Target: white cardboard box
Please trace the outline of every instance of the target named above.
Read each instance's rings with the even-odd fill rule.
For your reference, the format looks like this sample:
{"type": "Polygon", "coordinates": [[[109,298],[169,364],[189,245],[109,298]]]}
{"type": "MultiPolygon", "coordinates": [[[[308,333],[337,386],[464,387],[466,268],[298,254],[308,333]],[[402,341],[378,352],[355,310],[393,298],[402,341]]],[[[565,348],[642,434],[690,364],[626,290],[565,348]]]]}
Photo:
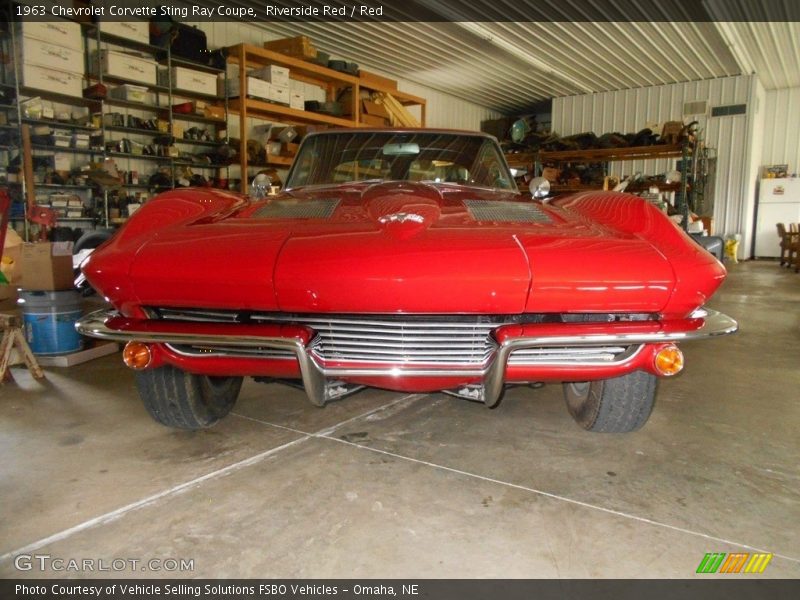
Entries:
{"type": "Polygon", "coordinates": [[[284,87],[289,85],[289,69],[285,67],[281,67],[276,65],[268,65],[261,68],[250,71],[250,75],[257,78],[268,82],[274,85],[284,87]]]}
{"type": "MultiPolygon", "coordinates": [[[[157,62],[122,52],[106,50],[99,50],[100,64],[103,74],[148,85],[156,85],[157,77],[157,62]]],[[[91,70],[94,74],[98,74],[98,51],[92,53],[91,70]]]]}
{"type": "Polygon", "coordinates": [[[277,103],[283,104],[288,106],[290,103],[290,91],[288,86],[279,86],[273,84],[271,87],[271,93],[270,100],[271,100],[277,103]]]}
{"type": "Polygon", "coordinates": [[[45,90],[56,91],[61,94],[78,97],[82,97],[83,81],[83,77],[79,74],[60,71],[23,63],[22,70],[23,85],[33,88],[45,90]]]}
{"type": "Polygon", "coordinates": [[[83,50],[60,45],[24,35],[20,40],[19,49],[24,63],[83,75],[84,69],[83,50]]]}
{"type": "Polygon", "coordinates": [[[149,44],[149,24],[145,21],[100,21],[100,28],[102,32],[128,39],[145,44],[149,44]]]}
{"type": "MultiPolygon", "coordinates": [[[[247,76],[247,95],[251,97],[266,100],[271,100],[272,92],[272,84],[254,77],[247,76]]],[[[227,96],[230,98],[235,98],[240,96],[240,81],[237,79],[227,79],[227,96]]],[[[219,80],[220,87],[224,84],[224,80],[219,80]]]]}
{"type": "MultiPolygon", "coordinates": [[[[217,95],[217,75],[182,67],[172,67],[172,86],[176,89],[185,90],[215,96],[217,95]]],[[[165,69],[160,71],[161,85],[168,85],[166,78],[169,72],[165,69]]]]}
{"type": "Polygon", "coordinates": [[[80,25],[76,23],[62,20],[42,22],[36,21],[25,21],[21,23],[21,37],[31,37],[76,50],[83,51],[83,40],[80,25]]]}
{"type": "Polygon", "coordinates": [[[303,94],[295,92],[290,92],[289,104],[291,108],[299,110],[305,110],[305,99],[303,94]]]}

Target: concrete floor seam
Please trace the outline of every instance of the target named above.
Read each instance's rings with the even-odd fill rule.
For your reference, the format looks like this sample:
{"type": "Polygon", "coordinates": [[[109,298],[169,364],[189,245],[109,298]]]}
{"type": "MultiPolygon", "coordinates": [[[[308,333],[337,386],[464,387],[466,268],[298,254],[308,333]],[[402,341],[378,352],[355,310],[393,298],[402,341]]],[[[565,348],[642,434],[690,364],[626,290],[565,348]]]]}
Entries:
{"type": "Polygon", "coordinates": [[[339,427],[357,419],[364,418],[387,409],[402,402],[417,398],[422,398],[426,394],[410,394],[323,429],[318,433],[308,433],[296,429],[267,422],[235,413],[230,413],[241,418],[289,431],[304,436],[268,450],[157,493],[41,539],[19,548],[0,555],[0,564],[18,555],[32,552],[52,543],[63,540],[90,528],[112,522],[131,512],[150,505],[166,497],[180,493],[191,487],[252,465],[283,450],[312,438],[321,437],[323,433],[331,433],[339,427]]]}
{"type": "Polygon", "coordinates": [[[0,563],[7,561],[20,554],[26,554],[39,549],[49,544],[61,541],[85,530],[112,522],[131,512],[150,505],[166,497],[177,494],[211,479],[223,476],[259,462],[264,459],[283,450],[312,438],[312,434],[304,436],[237,462],[144,498],[46,537],[22,547],[0,555],[0,563]]]}
{"type": "Polygon", "coordinates": [[[365,418],[383,411],[403,402],[413,400],[422,399],[430,394],[410,394],[400,398],[335,424],[315,432],[308,432],[248,416],[240,413],[232,412],[228,414],[239,418],[306,436],[318,437],[330,434],[340,427],[354,421],[365,418]]]}
{"type": "MultiPolygon", "coordinates": [[[[764,553],[770,553],[769,551],[746,544],[695,531],[612,509],[592,504],[529,487],[500,480],[427,461],[422,460],[359,444],[331,436],[310,434],[310,437],[329,440],[361,449],[442,470],[456,474],[524,491],[587,508],[597,510],[609,514],[643,523],[702,538],[712,541],[731,545],[755,552],[764,553]]],[[[800,559],[772,552],[774,557],[800,564],[800,559]]]]}

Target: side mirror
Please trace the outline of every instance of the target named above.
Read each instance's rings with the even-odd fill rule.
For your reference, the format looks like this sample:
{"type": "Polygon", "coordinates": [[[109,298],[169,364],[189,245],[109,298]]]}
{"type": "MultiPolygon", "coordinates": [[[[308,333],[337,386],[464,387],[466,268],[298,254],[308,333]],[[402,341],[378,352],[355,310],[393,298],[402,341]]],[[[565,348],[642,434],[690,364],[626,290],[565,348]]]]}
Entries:
{"type": "Polygon", "coordinates": [[[533,198],[542,200],[550,194],[550,182],[543,177],[534,177],[529,184],[529,189],[533,198]]]}

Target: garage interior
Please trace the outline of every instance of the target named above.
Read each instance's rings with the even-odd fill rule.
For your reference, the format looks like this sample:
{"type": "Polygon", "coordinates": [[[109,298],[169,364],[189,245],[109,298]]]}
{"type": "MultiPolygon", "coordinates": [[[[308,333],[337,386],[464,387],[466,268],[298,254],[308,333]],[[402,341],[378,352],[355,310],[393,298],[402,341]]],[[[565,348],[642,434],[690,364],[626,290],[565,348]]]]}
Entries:
{"type": "MultiPolygon", "coordinates": [[[[602,151],[609,148],[562,146],[648,130],[658,137],[666,123],[697,124],[694,150],[711,149],[703,215],[681,195],[680,185],[656,190],[657,201],[685,207],[699,237],[715,238],[729,277],[709,304],[739,321],[738,333],[708,342],[682,344],[687,366],[680,376],[660,381],[658,401],[648,425],[630,434],[592,434],[578,428],[564,408],[561,385],[508,387],[497,410],[440,393],[406,394],[370,388],[320,409],[311,405],[301,389],[246,379],[233,413],[210,429],[193,432],[169,430],[147,416],[117,345],[94,346],[86,339],[76,351],[34,352],[45,376],[37,379],[18,348],[0,392],[0,574],[3,578],[96,576],[250,578],[697,578],[698,565],[707,553],[770,553],[771,561],[759,578],[800,578],[800,438],[797,434],[800,342],[800,246],[800,192],[774,208],[764,190],[795,189],[800,161],[800,19],[784,5],[739,1],[705,6],[705,18],[602,22],[581,18],[531,22],[531,2],[499,9],[488,2],[472,3],[483,19],[469,20],[470,13],[441,13],[442,22],[189,22],[205,35],[209,49],[229,48],[222,74],[225,101],[193,103],[216,123],[207,133],[238,153],[222,174],[212,163],[190,163],[191,174],[232,190],[247,190],[255,172],[266,167],[284,179],[303,128],[351,123],[488,131],[499,138],[511,164],[530,174],[551,169],[553,187],[613,185],[622,181],[683,171],[681,155],[620,157],[617,146],[592,182],[544,153],[602,151]],[[304,118],[272,101],[235,98],[228,87],[250,56],[262,67],[263,45],[300,37],[346,70],[355,62],[374,78],[360,84],[373,95],[337,99],[349,114],[315,113],[304,118]],[[53,566],[25,569],[20,554],[110,561],[122,557],[189,560],[192,569],[139,573],[129,571],[75,574],[53,566]]],[[[121,107],[30,86],[25,58],[14,54],[15,79],[4,78],[2,159],[8,224],[0,302],[7,337],[25,317],[15,300],[42,272],[26,272],[23,252],[42,230],[70,227],[77,235],[116,229],[162,184],[136,185],[156,172],[157,159],[130,150],[153,133],[142,132],[148,112],[123,98],[121,107]],[[101,156],[114,161],[119,182],[53,179],[62,164],[74,179],[95,147],[42,148],[26,136],[59,136],[34,129],[66,112],[90,120],[96,108],[137,118],[136,126],[102,123],[101,156]],[[47,209],[42,220],[31,219],[30,206],[47,209]],[[25,114],[21,104],[32,99],[36,113],[25,114]]],[[[83,53],[93,47],[140,50],[149,44],[79,24],[83,53]]],[[[289,88],[310,114],[330,99],[305,71],[289,88]]],[[[3,31],[5,51],[23,46],[23,29],[3,31]]],[[[141,85],[148,95],[167,88],[172,101],[175,81],[141,85]]],[[[168,188],[179,180],[180,151],[166,174],[168,188]]],[[[615,4],[630,15],[645,10],[634,0],[615,4]]],[[[213,140],[183,137],[191,153],[213,140]]],[[[84,312],[103,304],[96,296],[82,299],[84,312]]],[[[173,128],[183,118],[171,104],[167,120],[173,128]]],[[[80,77],[83,90],[92,80],[87,60],[80,77]]],[[[559,11],[558,2],[543,2],[535,10],[559,11]]],[[[432,11],[431,2],[410,3],[432,11]]]]}

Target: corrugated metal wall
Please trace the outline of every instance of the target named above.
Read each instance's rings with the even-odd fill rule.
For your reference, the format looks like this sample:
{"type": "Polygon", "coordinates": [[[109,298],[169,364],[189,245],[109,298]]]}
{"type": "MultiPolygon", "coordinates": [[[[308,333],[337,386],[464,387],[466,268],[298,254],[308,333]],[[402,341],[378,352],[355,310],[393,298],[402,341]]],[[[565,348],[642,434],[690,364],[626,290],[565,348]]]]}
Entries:
{"type": "MultiPolygon", "coordinates": [[[[748,218],[754,199],[754,183],[752,179],[752,130],[749,122],[756,108],[754,100],[756,84],[754,76],[740,76],[553,99],[553,130],[563,136],[592,130],[598,135],[607,132],[627,133],[642,130],[648,123],[661,123],[671,120],[698,120],[707,146],[717,150],[717,171],[715,183],[714,206],[715,233],[723,235],[741,233],[745,239],[742,251],[749,246],[751,224],[748,218]],[[722,117],[710,117],[710,107],[730,104],[747,104],[747,114],[722,117]],[[683,104],[695,101],[709,101],[708,115],[683,115],[683,104]]],[[[637,161],[614,163],[611,168],[615,174],[626,175],[640,171],[647,174],[658,174],[675,167],[674,158],[654,161],[637,161]]]]}
{"type": "Polygon", "coordinates": [[[765,116],[764,139],[762,161],[764,165],[779,164],[788,164],[791,173],[800,173],[800,87],[789,88],[767,91],[765,102],[765,116]]]}

